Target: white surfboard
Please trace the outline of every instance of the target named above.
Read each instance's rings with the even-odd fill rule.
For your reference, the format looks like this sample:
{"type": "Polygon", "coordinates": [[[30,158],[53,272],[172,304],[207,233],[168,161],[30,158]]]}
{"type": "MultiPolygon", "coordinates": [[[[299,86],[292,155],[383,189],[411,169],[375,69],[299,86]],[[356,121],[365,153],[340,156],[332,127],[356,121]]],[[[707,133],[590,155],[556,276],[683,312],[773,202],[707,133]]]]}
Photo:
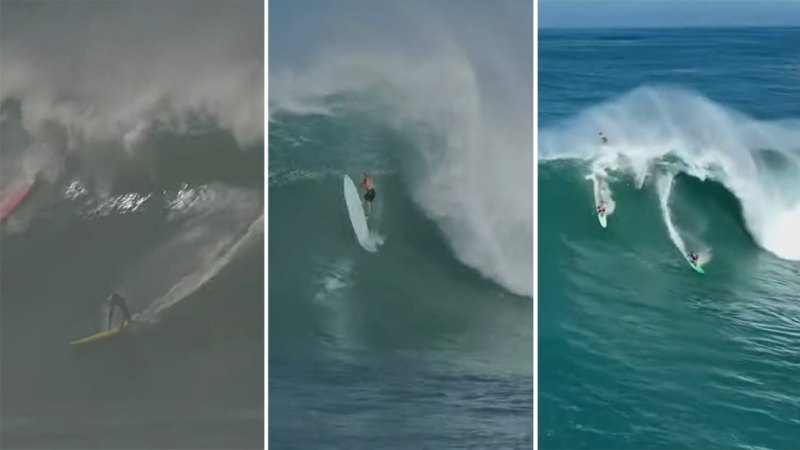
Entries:
{"type": "Polygon", "coordinates": [[[367,223],[360,196],[353,181],[348,175],[343,175],[344,191],[344,195],[347,208],[351,223],[359,244],[366,250],[372,252],[377,252],[377,245],[370,237],[367,223]]]}
{"type": "Polygon", "coordinates": [[[607,226],[607,218],[604,212],[603,214],[598,214],[598,218],[601,226],[604,228],[608,227],[607,226]]]}

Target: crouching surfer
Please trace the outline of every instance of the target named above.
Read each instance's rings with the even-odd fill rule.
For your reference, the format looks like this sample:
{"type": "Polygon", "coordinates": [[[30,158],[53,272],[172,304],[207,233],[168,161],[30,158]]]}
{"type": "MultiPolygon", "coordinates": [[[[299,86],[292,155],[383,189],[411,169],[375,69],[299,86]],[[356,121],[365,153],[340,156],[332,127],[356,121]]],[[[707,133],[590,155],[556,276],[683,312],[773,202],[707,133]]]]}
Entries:
{"type": "Polygon", "coordinates": [[[696,265],[698,264],[699,258],[699,257],[695,252],[691,251],[690,251],[687,256],[691,264],[696,265]]]}
{"type": "Polygon", "coordinates": [[[115,309],[119,308],[123,315],[123,320],[122,327],[127,328],[132,321],[132,318],[125,299],[115,291],[108,298],[109,307],[110,307],[108,316],[107,329],[111,329],[112,320],[115,309]]]}

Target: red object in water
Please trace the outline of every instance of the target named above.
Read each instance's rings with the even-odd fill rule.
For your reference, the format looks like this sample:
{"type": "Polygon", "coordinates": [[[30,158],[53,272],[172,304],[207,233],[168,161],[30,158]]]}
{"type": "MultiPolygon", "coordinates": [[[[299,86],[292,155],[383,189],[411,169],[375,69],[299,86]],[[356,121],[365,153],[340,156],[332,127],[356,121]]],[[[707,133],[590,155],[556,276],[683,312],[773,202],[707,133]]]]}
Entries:
{"type": "Polygon", "coordinates": [[[3,198],[0,202],[0,222],[3,222],[19,205],[26,197],[30,191],[34,183],[33,181],[25,183],[25,184],[11,194],[3,198]]]}

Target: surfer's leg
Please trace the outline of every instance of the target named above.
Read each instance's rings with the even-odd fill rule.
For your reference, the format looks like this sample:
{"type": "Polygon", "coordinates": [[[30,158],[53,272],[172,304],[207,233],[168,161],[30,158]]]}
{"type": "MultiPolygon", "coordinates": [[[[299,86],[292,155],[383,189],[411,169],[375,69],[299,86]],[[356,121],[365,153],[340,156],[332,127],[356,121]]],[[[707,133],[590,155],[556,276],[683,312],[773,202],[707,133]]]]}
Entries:
{"type": "Polygon", "coordinates": [[[131,314],[129,310],[125,304],[122,304],[121,307],[122,313],[123,311],[124,321],[126,323],[130,323],[132,320],[131,314]]]}
{"type": "Polygon", "coordinates": [[[112,327],[111,326],[115,305],[112,304],[109,310],[108,318],[107,323],[107,329],[109,329],[112,327]]]}
{"type": "Polygon", "coordinates": [[[371,212],[371,208],[376,195],[375,188],[371,188],[365,195],[365,199],[367,200],[368,204],[368,209],[367,216],[368,218],[371,212]]]}

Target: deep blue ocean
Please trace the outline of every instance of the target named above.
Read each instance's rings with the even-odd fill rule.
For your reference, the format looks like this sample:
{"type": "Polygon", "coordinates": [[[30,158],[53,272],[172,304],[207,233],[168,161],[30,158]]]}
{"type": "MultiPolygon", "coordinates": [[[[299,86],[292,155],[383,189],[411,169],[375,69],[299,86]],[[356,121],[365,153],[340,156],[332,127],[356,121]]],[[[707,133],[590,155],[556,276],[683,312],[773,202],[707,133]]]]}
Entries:
{"type": "Polygon", "coordinates": [[[701,29],[630,30],[540,30],[539,34],[538,291],[539,448],[797,448],[800,444],[800,130],[800,28],[701,29]],[[685,255],[696,252],[705,274],[693,272],[685,255]],[[605,205],[608,227],[600,227],[594,207],[605,205]]]}

